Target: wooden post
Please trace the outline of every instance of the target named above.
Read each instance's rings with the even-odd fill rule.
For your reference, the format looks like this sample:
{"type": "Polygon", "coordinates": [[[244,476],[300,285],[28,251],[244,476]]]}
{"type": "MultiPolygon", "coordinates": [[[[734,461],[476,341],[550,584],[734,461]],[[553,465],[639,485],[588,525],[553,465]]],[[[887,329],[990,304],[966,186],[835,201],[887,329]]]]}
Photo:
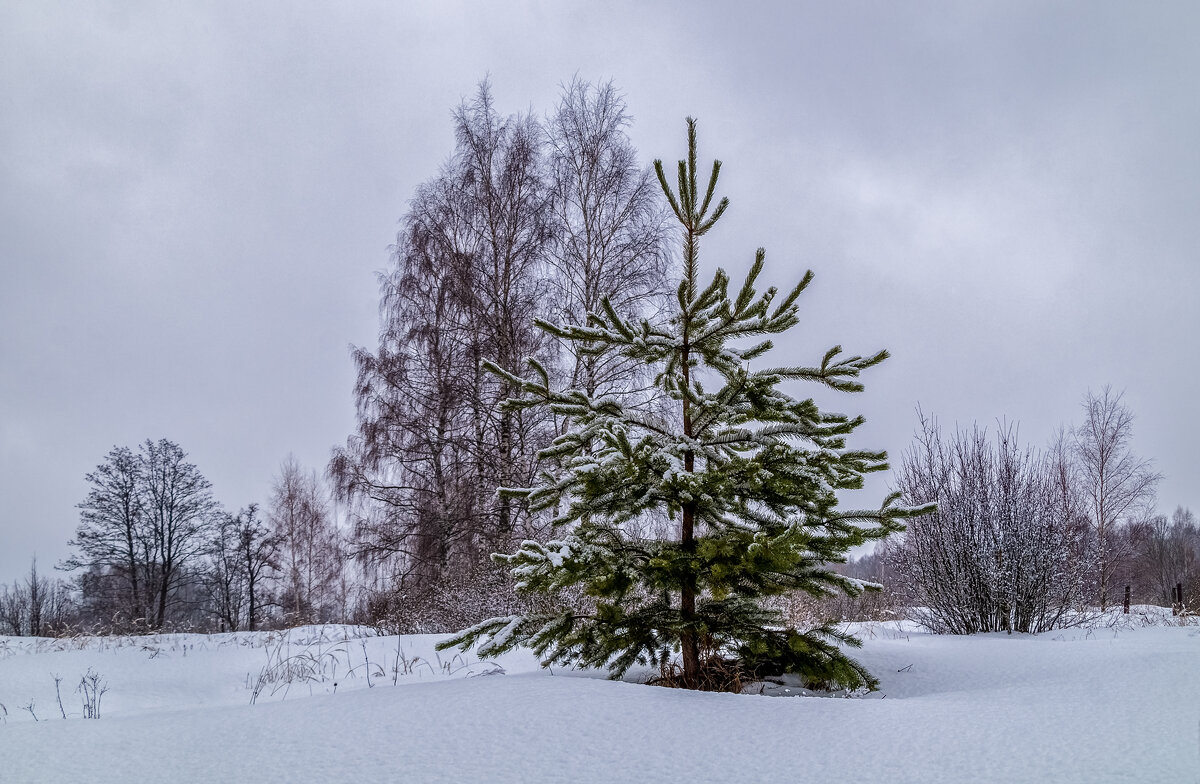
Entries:
{"type": "Polygon", "coordinates": [[[1130,610],[1131,596],[1131,588],[1128,584],[1124,589],[1123,612],[1125,614],[1129,614],[1130,610]]]}

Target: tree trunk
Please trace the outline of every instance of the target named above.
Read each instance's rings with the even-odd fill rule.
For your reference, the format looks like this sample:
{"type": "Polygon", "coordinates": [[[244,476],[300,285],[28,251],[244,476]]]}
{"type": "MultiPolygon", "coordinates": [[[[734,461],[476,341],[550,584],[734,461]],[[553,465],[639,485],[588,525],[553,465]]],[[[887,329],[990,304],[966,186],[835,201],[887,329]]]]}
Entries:
{"type": "Polygon", "coordinates": [[[252,632],[255,631],[255,619],[256,609],[255,594],[257,586],[255,577],[253,571],[249,571],[247,585],[248,589],[247,630],[252,632]]]}
{"type": "Polygon", "coordinates": [[[152,628],[159,629],[163,627],[165,620],[165,614],[168,598],[170,582],[173,576],[173,568],[167,564],[164,563],[162,570],[162,576],[159,592],[157,614],[152,628]]]}
{"type": "MultiPolygon", "coordinates": [[[[687,628],[681,634],[681,642],[684,685],[688,688],[696,688],[699,684],[701,667],[697,634],[693,628],[687,628]]],[[[696,619],[695,607],[696,601],[696,581],[694,575],[689,574],[683,581],[681,588],[681,617],[685,624],[694,624],[696,619]]],[[[688,506],[682,512],[682,542],[685,553],[691,554],[695,551],[694,528],[694,510],[688,506]]],[[[685,467],[691,472],[692,457],[689,453],[685,467]]]]}
{"type": "MultiPolygon", "coordinates": [[[[701,667],[697,634],[694,628],[696,617],[695,611],[697,587],[695,575],[690,569],[681,584],[681,618],[685,626],[681,634],[681,645],[684,685],[688,688],[698,688],[701,667]]],[[[690,382],[688,330],[686,322],[683,331],[682,360],[681,364],[684,390],[682,404],[684,433],[690,439],[693,434],[693,425],[688,394],[690,382]]],[[[695,551],[694,525],[695,505],[693,501],[682,508],[681,541],[684,553],[691,556],[695,551]]],[[[684,468],[687,473],[694,472],[694,453],[689,449],[684,455],[684,468]]]]}
{"type": "Polygon", "coordinates": [[[127,562],[129,571],[130,587],[130,603],[131,621],[145,616],[142,603],[138,575],[138,564],[136,555],[131,540],[127,552],[127,562]]]}

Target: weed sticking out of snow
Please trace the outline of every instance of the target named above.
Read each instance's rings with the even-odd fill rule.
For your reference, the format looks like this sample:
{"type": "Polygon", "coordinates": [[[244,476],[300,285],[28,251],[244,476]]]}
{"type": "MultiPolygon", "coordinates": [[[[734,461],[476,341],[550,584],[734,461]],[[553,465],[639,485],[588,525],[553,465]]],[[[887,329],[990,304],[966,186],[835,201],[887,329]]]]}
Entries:
{"type": "MultiPolygon", "coordinates": [[[[80,679],[76,692],[81,695],[83,719],[99,719],[101,715],[100,711],[102,698],[108,692],[108,685],[101,675],[89,667],[87,671],[80,679]]],[[[65,720],[66,715],[60,700],[58,704],[65,720]]],[[[58,679],[55,678],[56,694],[58,689],[58,679]]]]}
{"type": "Polygon", "coordinates": [[[405,636],[381,637],[372,632],[364,637],[361,627],[314,627],[280,633],[270,638],[263,646],[267,661],[253,678],[247,673],[246,684],[253,705],[266,696],[286,700],[294,686],[304,689],[310,697],[316,693],[336,693],[338,689],[362,685],[369,689],[390,682],[394,686],[407,679],[469,677],[505,673],[503,666],[493,661],[480,662],[465,654],[454,654],[446,658],[430,646],[420,645],[422,650],[428,648],[432,654],[421,655],[410,652],[404,645],[405,636]]]}

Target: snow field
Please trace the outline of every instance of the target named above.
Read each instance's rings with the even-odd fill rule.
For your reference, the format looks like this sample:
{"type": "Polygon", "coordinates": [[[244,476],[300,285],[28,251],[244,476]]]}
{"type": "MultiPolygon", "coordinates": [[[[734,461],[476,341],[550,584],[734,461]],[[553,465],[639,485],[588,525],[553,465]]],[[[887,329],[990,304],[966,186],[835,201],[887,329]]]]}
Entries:
{"type": "Polygon", "coordinates": [[[432,651],[438,636],[376,637],[356,627],[310,627],[282,634],[190,635],[57,641],[0,638],[0,699],[9,713],[0,729],[0,782],[126,781],[579,782],[653,781],[736,782],[1200,782],[1200,626],[1076,629],[1039,635],[933,636],[906,623],[855,626],[865,645],[856,655],[882,680],[879,693],[847,699],[694,693],[605,680],[601,674],[542,670],[528,652],[513,652],[494,663],[432,651]],[[98,721],[83,720],[75,683],[90,666],[109,683],[98,721]],[[61,719],[51,673],[60,674],[67,721],[61,719]],[[23,708],[32,699],[39,722],[23,708]]]}

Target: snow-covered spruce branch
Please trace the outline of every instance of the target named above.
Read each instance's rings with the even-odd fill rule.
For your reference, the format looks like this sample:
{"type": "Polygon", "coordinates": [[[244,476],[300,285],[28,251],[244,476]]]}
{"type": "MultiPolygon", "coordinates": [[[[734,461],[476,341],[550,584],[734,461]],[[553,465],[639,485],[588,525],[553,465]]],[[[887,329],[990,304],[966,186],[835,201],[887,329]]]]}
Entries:
{"type": "Polygon", "coordinates": [[[799,367],[777,368],[762,372],[777,375],[781,378],[817,381],[838,391],[851,392],[861,392],[865,388],[860,382],[845,380],[857,378],[862,370],[875,366],[887,359],[891,355],[884,349],[869,357],[852,356],[831,364],[830,363],[842,350],[841,346],[834,346],[825,354],[819,367],[799,367]]]}

